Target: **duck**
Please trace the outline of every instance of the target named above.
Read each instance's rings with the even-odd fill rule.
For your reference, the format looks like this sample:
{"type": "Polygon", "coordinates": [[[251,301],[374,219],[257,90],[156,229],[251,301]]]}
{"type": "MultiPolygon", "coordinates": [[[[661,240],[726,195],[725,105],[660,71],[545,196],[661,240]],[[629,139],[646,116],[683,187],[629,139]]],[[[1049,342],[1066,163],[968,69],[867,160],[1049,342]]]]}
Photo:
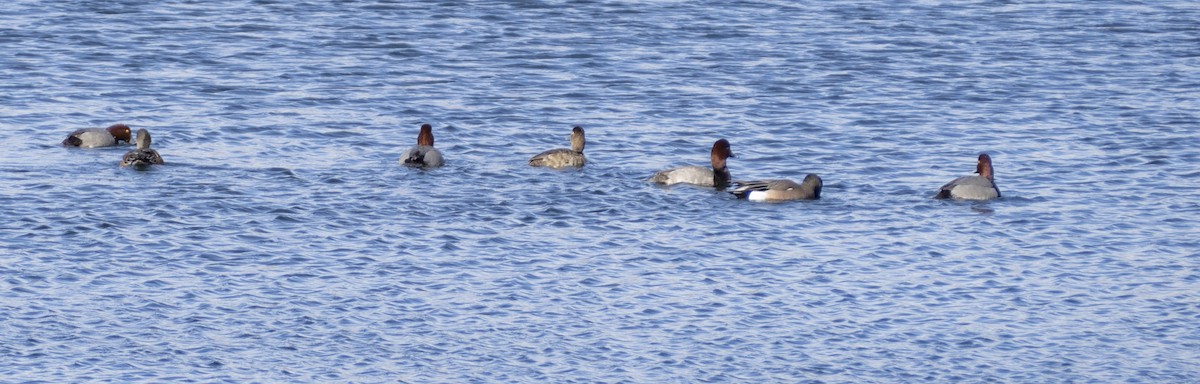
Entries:
{"type": "Polygon", "coordinates": [[[936,199],[990,200],[1002,196],[994,181],[994,174],[990,155],[981,152],[978,157],[975,175],[959,177],[942,186],[934,197],[936,199]]]}
{"type": "Polygon", "coordinates": [[[404,151],[400,157],[400,161],[403,165],[424,168],[430,168],[439,167],[444,164],[444,159],[442,154],[438,149],[434,147],[434,137],[432,133],[432,126],[429,124],[423,124],[420,129],[417,139],[417,144],[404,151]]]}
{"type": "Polygon", "coordinates": [[[126,153],[121,160],[121,167],[130,166],[147,166],[155,164],[164,164],[163,159],[157,151],[150,148],[151,144],[151,137],[149,133],[146,129],[138,129],[136,139],[137,148],[126,153]]]}
{"type": "Polygon", "coordinates": [[[735,181],[736,187],[731,193],[740,199],[746,199],[750,201],[769,202],[776,202],[794,200],[812,200],[819,199],[823,183],[821,178],[815,174],[808,174],[800,184],[791,180],[785,179],[750,181],[735,181]]]}
{"type": "Polygon", "coordinates": [[[123,141],[127,144],[131,143],[131,128],[124,124],[114,124],[106,128],[87,128],[75,130],[66,137],[62,142],[62,146],[89,148],[114,146],[123,141]]]}
{"type": "Polygon", "coordinates": [[[657,172],[648,180],[657,184],[668,185],[683,183],[707,187],[713,187],[724,190],[732,177],[726,165],[727,158],[736,157],[731,151],[729,142],[725,139],[720,139],[713,143],[710,155],[711,168],[700,166],[687,166],[664,170],[657,172]]]}
{"type": "Polygon", "coordinates": [[[529,161],[529,165],[537,167],[546,167],[558,169],[562,168],[571,167],[581,168],[585,165],[586,159],[583,153],[586,143],[584,129],[579,126],[575,126],[570,136],[571,149],[563,148],[548,150],[533,156],[529,161]]]}

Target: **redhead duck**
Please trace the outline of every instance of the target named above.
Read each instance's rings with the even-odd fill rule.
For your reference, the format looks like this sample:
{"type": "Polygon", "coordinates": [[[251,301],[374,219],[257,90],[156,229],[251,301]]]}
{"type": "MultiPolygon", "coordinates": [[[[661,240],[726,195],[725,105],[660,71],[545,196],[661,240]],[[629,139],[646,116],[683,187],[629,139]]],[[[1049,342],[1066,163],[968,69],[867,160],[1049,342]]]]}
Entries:
{"type": "Polygon", "coordinates": [[[737,181],[738,187],[730,192],[740,199],[746,199],[750,201],[777,202],[781,201],[819,199],[823,183],[821,178],[814,174],[808,174],[801,184],[790,180],[737,181]]]}
{"type": "Polygon", "coordinates": [[[583,128],[577,126],[573,128],[570,138],[571,148],[569,149],[564,148],[549,150],[536,155],[529,160],[529,165],[537,167],[564,168],[565,167],[582,167],[586,164],[586,159],[583,153],[585,145],[585,137],[583,128]]]}
{"type": "Polygon", "coordinates": [[[111,146],[117,145],[121,140],[127,144],[131,142],[131,130],[127,125],[121,124],[115,124],[105,128],[93,128],[79,129],[69,134],[67,138],[62,141],[62,145],[72,147],[78,147],[89,148],[111,146]]]}
{"type": "Polygon", "coordinates": [[[934,198],[939,199],[948,199],[987,200],[1000,197],[1000,192],[994,182],[993,175],[993,169],[989,154],[981,153],[978,157],[976,175],[972,175],[960,177],[942,186],[934,198]]]}
{"type": "Polygon", "coordinates": [[[137,149],[127,152],[123,157],[121,163],[121,167],[130,166],[148,166],[154,164],[164,164],[163,159],[157,151],[150,148],[151,142],[151,137],[146,129],[138,129],[136,139],[137,149]]]}
{"type": "Polygon", "coordinates": [[[417,144],[403,152],[400,159],[401,163],[407,166],[421,167],[426,168],[439,167],[444,164],[442,153],[434,147],[434,137],[432,133],[432,126],[429,124],[422,124],[417,140],[417,144]]]}
{"type": "Polygon", "coordinates": [[[726,159],[736,157],[731,151],[729,142],[725,139],[720,139],[713,144],[710,156],[712,169],[701,166],[687,166],[660,171],[654,174],[649,180],[655,183],[669,185],[684,183],[723,189],[727,186],[731,177],[726,165],[726,159]]]}

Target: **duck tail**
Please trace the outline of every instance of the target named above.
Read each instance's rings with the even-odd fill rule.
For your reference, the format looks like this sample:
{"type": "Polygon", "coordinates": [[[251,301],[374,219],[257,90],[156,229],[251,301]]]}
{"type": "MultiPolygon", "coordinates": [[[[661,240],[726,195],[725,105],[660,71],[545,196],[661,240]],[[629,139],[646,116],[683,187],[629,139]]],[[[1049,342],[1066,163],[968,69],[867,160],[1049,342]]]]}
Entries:
{"type": "Polygon", "coordinates": [[[424,159],[425,155],[425,151],[417,150],[413,150],[407,158],[403,159],[403,164],[421,165],[423,166],[425,164],[424,159]]]}

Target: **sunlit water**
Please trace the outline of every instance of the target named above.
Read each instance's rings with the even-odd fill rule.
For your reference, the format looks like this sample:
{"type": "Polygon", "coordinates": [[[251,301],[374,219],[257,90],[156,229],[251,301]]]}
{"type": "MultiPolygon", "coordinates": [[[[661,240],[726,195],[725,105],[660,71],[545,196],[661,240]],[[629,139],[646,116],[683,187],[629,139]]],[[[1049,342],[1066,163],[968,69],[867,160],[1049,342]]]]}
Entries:
{"type": "Polygon", "coordinates": [[[1060,382],[1200,382],[1200,6],[1188,1],[948,2],[330,2],[212,1],[44,2],[17,0],[0,9],[0,253],[0,381],[231,382],[1060,382]],[[710,145],[727,137],[738,157],[728,163],[735,179],[824,177],[825,191],[820,201],[757,205],[697,187],[659,188],[643,180],[659,168],[706,163],[710,145]],[[141,172],[117,166],[127,147],[77,151],[57,145],[69,131],[119,122],[150,130],[167,164],[141,172]],[[931,200],[938,186],[972,171],[977,153],[991,153],[1003,199],[980,203],[931,200]],[[524,161],[542,150],[566,146],[573,125],[587,128],[589,165],[575,172],[529,168],[524,161]],[[403,168],[396,161],[428,121],[449,163],[432,172],[403,168]]]}

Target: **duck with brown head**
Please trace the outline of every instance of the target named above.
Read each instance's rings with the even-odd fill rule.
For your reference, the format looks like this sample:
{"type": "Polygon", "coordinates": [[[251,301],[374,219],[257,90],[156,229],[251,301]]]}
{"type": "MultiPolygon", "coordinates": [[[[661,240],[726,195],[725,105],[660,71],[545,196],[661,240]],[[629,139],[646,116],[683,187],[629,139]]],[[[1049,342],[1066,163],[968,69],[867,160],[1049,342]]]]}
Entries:
{"type": "Polygon", "coordinates": [[[977,162],[976,175],[972,175],[960,177],[942,186],[933,198],[938,199],[988,200],[1000,197],[1000,192],[994,181],[994,174],[991,160],[989,155],[985,153],[980,153],[977,162]]]}
{"type": "Polygon", "coordinates": [[[529,160],[529,165],[537,167],[562,168],[571,167],[581,168],[586,164],[586,159],[583,153],[586,143],[584,131],[580,126],[575,126],[570,137],[571,149],[562,148],[545,151],[536,155],[529,160]]]}
{"type": "Polygon", "coordinates": [[[728,158],[736,157],[731,150],[729,142],[725,139],[720,139],[713,143],[710,155],[711,168],[700,166],[685,166],[656,172],[648,181],[665,185],[671,185],[683,183],[707,187],[714,187],[722,190],[726,188],[730,180],[731,176],[726,164],[728,158]]]}
{"type": "Polygon", "coordinates": [[[417,145],[411,147],[402,153],[400,160],[401,163],[407,166],[426,168],[440,167],[445,163],[442,154],[438,149],[434,147],[434,137],[432,133],[432,126],[429,124],[422,124],[417,140],[417,145]]]}
{"type": "Polygon", "coordinates": [[[70,147],[75,147],[90,148],[112,146],[116,145],[123,141],[128,145],[131,141],[131,130],[126,124],[115,124],[105,128],[93,128],[79,129],[72,132],[62,141],[62,145],[70,147]]]}

